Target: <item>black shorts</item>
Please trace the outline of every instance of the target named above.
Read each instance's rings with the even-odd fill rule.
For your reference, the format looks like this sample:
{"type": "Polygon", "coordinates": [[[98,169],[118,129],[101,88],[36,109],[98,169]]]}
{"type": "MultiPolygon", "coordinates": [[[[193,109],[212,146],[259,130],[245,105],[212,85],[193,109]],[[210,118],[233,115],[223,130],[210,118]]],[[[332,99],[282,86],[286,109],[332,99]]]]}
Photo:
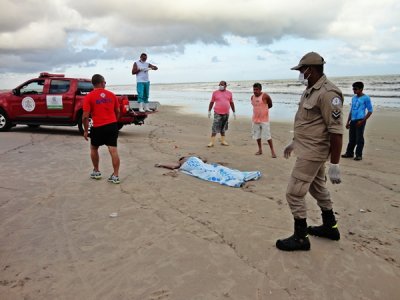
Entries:
{"type": "Polygon", "coordinates": [[[109,124],[97,127],[92,127],[90,132],[91,144],[92,145],[98,147],[103,145],[117,147],[117,142],[119,130],[118,129],[117,123],[111,123],[109,124]]]}

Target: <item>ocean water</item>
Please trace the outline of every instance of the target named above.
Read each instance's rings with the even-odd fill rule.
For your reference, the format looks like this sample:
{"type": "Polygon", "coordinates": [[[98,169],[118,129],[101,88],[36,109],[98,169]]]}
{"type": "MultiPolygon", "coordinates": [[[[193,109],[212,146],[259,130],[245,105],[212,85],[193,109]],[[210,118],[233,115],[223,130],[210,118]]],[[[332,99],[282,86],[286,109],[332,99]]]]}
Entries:
{"type": "MultiPolygon", "coordinates": [[[[156,84],[152,84],[150,90],[150,101],[158,101],[161,105],[168,105],[177,106],[177,109],[183,112],[200,114],[206,116],[210,99],[212,92],[218,88],[218,82],[194,82],[192,83],[156,84]]],[[[340,77],[327,77],[341,89],[344,95],[344,105],[348,106],[353,95],[352,87],[352,83],[356,81],[362,81],[364,84],[364,93],[370,96],[375,110],[379,110],[379,108],[400,109],[400,75],[386,75],[382,76],[340,77]]],[[[271,97],[273,102],[273,107],[270,111],[270,116],[271,120],[282,121],[292,121],[296,112],[300,97],[305,87],[295,79],[291,80],[259,80],[263,87],[263,91],[268,93],[271,97]]],[[[250,101],[254,81],[234,81],[228,82],[228,88],[233,94],[237,116],[248,117],[252,116],[252,107],[250,101]]],[[[107,88],[119,94],[136,94],[136,89],[135,85],[114,85],[107,88]]]]}

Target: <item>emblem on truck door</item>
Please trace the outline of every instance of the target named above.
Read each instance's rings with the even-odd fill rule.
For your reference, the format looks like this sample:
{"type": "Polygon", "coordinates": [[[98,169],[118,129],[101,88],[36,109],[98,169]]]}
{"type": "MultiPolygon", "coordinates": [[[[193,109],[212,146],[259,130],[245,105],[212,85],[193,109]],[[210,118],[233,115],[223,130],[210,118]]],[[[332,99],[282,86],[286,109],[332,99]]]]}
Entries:
{"type": "Polygon", "coordinates": [[[32,112],[35,108],[35,101],[30,97],[26,97],[22,99],[22,103],[21,103],[24,110],[28,112],[32,112]]]}

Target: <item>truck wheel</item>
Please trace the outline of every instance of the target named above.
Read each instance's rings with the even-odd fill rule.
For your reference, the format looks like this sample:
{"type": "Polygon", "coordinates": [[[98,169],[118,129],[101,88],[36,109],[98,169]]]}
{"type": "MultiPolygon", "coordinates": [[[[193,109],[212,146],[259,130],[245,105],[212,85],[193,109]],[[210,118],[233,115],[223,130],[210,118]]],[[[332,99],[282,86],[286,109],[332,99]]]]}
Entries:
{"type": "Polygon", "coordinates": [[[77,123],[79,132],[83,135],[84,131],[82,119],[82,112],[79,113],[79,114],[77,123]]]}
{"type": "Polygon", "coordinates": [[[118,124],[118,130],[121,130],[124,125],[125,124],[119,123],[118,124]]]}
{"type": "MultiPolygon", "coordinates": [[[[78,118],[78,129],[81,135],[82,134],[83,136],[84,132],[84,128],[82,120],[82,112],[81,112],[78,118]]],[[[88,131],[90,135],[90,130],[93,125],[93,123],[92,118],[89,118],[89,127],[88,131]]]]}
{"type": "Polygon", "coordinates": [[[83,135],[84,134],[84,130],[83,125],[80,121],[78,124],[78,129],[80,134],[83,135]]]}
{"type": "Polygon", "coordinates": [[[0,131],[8,131],[11,127],[12,125],[7,115],[4,111],[5,110],[0,109],[0,131]]]}

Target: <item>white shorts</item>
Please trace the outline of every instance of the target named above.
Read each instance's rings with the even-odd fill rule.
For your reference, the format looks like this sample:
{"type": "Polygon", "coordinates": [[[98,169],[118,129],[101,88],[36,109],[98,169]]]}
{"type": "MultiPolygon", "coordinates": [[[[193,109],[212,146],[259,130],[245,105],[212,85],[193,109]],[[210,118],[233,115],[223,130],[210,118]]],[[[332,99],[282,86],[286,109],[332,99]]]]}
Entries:
{"type": "Polygon", "coordinates": [[[252,138],[254,139],[258,139],[269,140],[271,139],[270,126],[270,122],[256,123],[253,122],[252,129],[252,138]]]}

